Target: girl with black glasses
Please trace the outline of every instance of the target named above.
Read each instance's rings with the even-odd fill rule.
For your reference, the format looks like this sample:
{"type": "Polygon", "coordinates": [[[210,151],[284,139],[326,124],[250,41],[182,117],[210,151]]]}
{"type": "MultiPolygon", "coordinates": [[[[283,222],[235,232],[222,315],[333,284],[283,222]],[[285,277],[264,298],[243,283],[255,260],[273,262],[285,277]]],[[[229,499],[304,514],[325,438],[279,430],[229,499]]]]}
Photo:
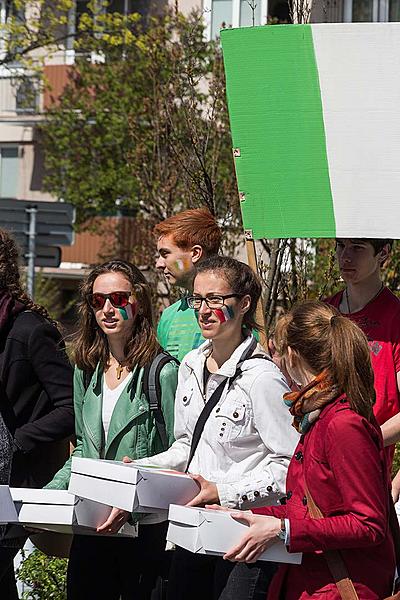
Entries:
{"type": "MultiPolygon", "coordinates": [[[[127,454],[136,458],[148,457],[165,449],[142,387],[144,370],[160,352],[153,325],[149,286],[140,271],[128,262],[114,260],[95,267],[82,286],[82,299],[79,309],[79,325],[73,347],[76,366],[74,380],[74,397],[77,445],[72,456],[112,460],[121,460],[127,454]]],[[[161,565],[165,545],[166,523],[150,521],[148,516],[139,522],[139,537],[118,539],[105,534],[115,534],[131,516],[128,512],[114,508],[106,522],[97,530],[105,536],[74,536],[69,560],[67,598],[71,600],[86,598],[148,600],[161,565]]],[[[160,371],[161,404],[169,445],[173,440],[173,409],[177,378],[177,365],[171,359],[160,371]]],[[[71,462],[70,458],[48,487],[66,490],[69,482],[71,462]]]]}
{"type": "MultiPolygon", "coordinates": [[[[201,506],[215,502],[230,508],[258,506],[278,503],[285,494],[285,483],[288,464],[298,438],[282,403],[282,395],[289,390],[282,374],[250,332],[258,327],[255,318],[255,311],[261,292],[261,285],[257,277],[247,265],[228,257],[217,256],[205,260],[198,266],[192,295],[187,299],[189,307],[196,311],[201,332],[206,341],[197,349],[186,355],[180,367],[175,409],[175,441],[169,450],[150,459],[153,465],[190,472],[200,487],[199,495],[189,504],[201,506]],[[200,435],[193,433],[205,406],[210,411],[200,435]]],[[[193,554],[178,548],[174,556],[168,589],[168,599],[173,600],[218,600],[265,600],[267,588],[276,566],[271,563],[239,564],[235,566],[218,557],[193,554]]]]}

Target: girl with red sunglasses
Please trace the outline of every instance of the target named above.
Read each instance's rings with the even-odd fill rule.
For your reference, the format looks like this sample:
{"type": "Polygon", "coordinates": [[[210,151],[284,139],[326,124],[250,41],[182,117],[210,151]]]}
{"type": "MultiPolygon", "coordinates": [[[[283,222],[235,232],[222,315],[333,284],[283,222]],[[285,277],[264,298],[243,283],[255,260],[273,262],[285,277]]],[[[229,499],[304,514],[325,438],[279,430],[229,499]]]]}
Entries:
{"type": "MultiPolygon", "coordinates": [[[[73,347],[75,365],[74,394],[77,445],[72,456],[112,460],[121,460],[127,453],[141,459],[165,450],[156,428],[153,414],[142,391],[143,371],[160,351],[153,325],[150,290],[144,276],[133,264],[124,261],[114,260],[96,267],[82,285],[82,300],[79,307],[79,324],[73,347]]],[[[68,569],[67,592],[68,600],[94,598],[107,600],[128,599],[148,600],[162,564],[165,544],[166,523],[145,517],[139,522],[139,538],[111,538],[131,517],[130,513],[114,507],[106,522],[97,529],[103,536],[89,536],[75,535],[72,544],[68,569]]],[[[169,443],[173,442],[173,421],[174,399],[177,382],[177,364],[171,360],[162,369],[160,374],[161,402],[169,443]]],[[[67,490],[70,474],[70,459],[54,478],[49,487],[67,490]]]]}

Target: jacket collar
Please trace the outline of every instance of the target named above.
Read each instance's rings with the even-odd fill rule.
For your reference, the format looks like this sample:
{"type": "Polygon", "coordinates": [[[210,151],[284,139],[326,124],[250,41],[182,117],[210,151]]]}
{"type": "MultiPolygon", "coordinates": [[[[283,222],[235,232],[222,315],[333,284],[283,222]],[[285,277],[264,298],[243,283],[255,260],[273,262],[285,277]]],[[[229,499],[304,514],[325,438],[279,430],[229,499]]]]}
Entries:
{"type": "Polygon", "coordinates": [[[349,402],[345,394],[343,393],[337,397],[323,408],[319,417],[319,421],[320,420],[327,417],[330,412],[339,406],[340,407],[345,408],[349,408],[350,406],[349,402]]]}
{"type": "MultiPolygon", "coordinates": [[[[243,353],[248,347],[253,339],[253,335],[249,335],[235,350],[227,361],[212,375],[218,375],[224,377],[231,377],[235,374],[237,365],[240,360],[243,353]]],[[[203,371],[204,365],[206,359],[212,351],[212,341],[208,340],[197,349],[197,351],[190,355],[187,360],[185,358],[185,365],[195,372],[197,375],[201,375],[203,371]]]]}
{"type": "MultiPolygon", "coordinates": [[[[111,419],[107,439],[105,446],[105,453],[119,433],[133,420],[148,409],[145,402],[142,399],[142,387],[143,369],[139,369],[135,366],[131,380],[121,394],[116,404],[111,419]]],[[[85,427],[89,429],[94,442],[100,453],[104,445],[104,437],[102,419],[103,373],[103,371],[98,364],[92,379],[85,400],[85,427]]]]}
{"type": "Polygon", "coordinates": [[[187,294],[180,299],[180,303],[178,307],[178,311],[184,311],[189,310],[189,307],[187,301],[187,294]]]}

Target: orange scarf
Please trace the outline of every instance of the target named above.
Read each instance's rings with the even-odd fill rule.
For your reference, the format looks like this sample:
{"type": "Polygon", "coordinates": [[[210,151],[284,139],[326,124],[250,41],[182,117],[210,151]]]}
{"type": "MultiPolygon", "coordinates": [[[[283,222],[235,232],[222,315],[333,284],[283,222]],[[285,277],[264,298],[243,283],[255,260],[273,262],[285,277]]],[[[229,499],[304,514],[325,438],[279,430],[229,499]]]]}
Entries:
{"type": "Polygon", "coordinates": [[[323,371],[318,375],[312,381],[299,391],[289,392],[283,395],[285,404],[290,407],[289,409],[294,418],[293,425],[299,432],[303,434],[307,432],[311,426],[318,418],[323,407],[339,395],[339,390],[337,385],[333,384],[331,377],[327,371],[323,371]]]}

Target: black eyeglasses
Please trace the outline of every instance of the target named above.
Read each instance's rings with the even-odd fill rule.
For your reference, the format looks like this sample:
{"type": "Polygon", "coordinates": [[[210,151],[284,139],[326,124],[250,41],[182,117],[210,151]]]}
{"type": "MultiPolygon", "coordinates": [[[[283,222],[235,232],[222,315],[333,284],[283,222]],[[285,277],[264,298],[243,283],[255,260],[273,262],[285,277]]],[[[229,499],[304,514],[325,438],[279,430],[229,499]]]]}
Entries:
{"type": "Polygon", "coordinates": [[[133,292],[121,291],[116,291],[108,294],[100,293],[101,292],[96,293],[88,294],[87,299],[91,307],[95,310],[99,310],[103,308],[107,300],[108,299],[114,308],[125,308],[129,303],[129,299],[133,292]]]}
{"type": "Polygon", "coordinates": [[[238,294],[230,294],[226,295],[211,295],[206,297],[196,296],[187,296],[186,300],[189,307],[196,310],[200,310],[203,300],[210,309],[217,309],[222,308],[225,304],[225,300],[231,298],[241,298],[242,296],[238,294]]]}

